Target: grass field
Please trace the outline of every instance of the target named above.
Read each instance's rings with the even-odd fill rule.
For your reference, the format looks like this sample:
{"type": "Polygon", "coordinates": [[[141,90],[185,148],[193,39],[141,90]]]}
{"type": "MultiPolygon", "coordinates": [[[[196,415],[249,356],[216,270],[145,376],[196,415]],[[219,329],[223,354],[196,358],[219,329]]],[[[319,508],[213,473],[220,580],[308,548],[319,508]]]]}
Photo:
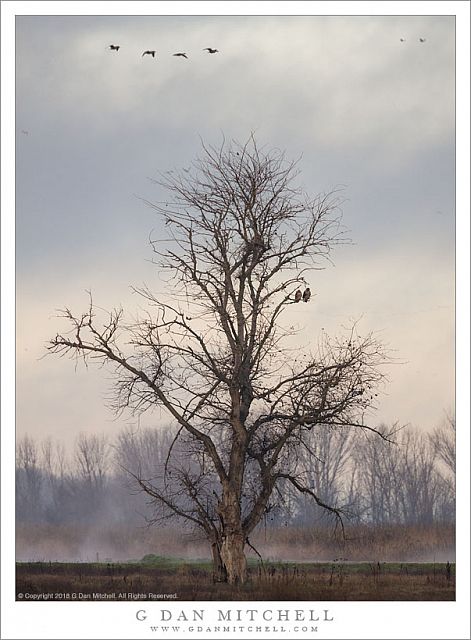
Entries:
{"type": "Polygon", "coordinates": [[[339,562],[321,563],[266,563],[263,567],[255,562],[249,562],[249,578],[247,583],[239,587],[212,582],[211,564],[205,560],[190,562],[171,557],[149,556],[139,562],[119,563],[73,563],[31,562],[17,563],[17,575],[16,588],[17,600],[91,601],[114,600],[154,600],[162,602],[173,600],[291,600],[362,601],[455,600],[455,565],[442,563],[343,563],[339,562]]]}

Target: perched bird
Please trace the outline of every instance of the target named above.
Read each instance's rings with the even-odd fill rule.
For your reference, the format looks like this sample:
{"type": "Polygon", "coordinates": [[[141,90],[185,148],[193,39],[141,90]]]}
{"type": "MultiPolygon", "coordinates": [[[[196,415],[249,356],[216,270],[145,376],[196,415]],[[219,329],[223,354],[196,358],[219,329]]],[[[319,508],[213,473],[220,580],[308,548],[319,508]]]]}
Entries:
{"type": "Polygon", "coordinates": [[[186,53],[182,52],[178,52],[178,53],[173,54],[173,56],[178,57],[183,57],[187,59],[188,57],[186,53]]]}
{"type": "Polygon", "coordinates": [[[420,39],[419,37],[419,41],[422,43],[426,42],[426,39],[421,37],[420,39]]]}
{"type": "Polygon", "coordinates": [[[147,50],[145,51],[144,51],[141,57],[145,56],[146,55],[151,55],[154,59],[156,51],[154,50],[147,50]]]}
{"type": "Polygon", "coordinates": [[[302,297],[302,293],[301,290],[298,289],[295,294],[295,298],[294,299],[296,303],[299,303],[302,297]]]}
{"type": "Polygon", "coordinates": [[[310,288],[306,288],[306,289],[303,294],[303,300],[304,302],[308,302],[311,296],[311,292],[310,288]]]}
{"type": "Polygon", "coordinates": [[[205,50],[209,52],[207,53],[213,54],[219,51],[217,49],[213,49],[209,47],[206,48],[202,50],[205,50]]]}
{"type": "Polygon", "coordinates": [[[110,46],[109,44],[109,49],[113,51],[119,51],[120,47],[120,45],[115,45],[111,44],[110,46]]]}

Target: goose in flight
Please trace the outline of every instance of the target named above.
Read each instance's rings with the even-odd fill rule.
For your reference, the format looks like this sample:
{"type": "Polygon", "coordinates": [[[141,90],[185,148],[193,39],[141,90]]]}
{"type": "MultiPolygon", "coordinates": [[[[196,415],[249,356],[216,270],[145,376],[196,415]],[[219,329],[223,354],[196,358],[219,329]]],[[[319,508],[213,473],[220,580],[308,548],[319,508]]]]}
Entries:
{"type": "Polygon", "coordinates": [[[112,44],[108,46],[111,51],[115,51],[118,52],[120,48],[120,45],[116,45],[112,44]]]}
{"type": "Polygon", "coordinates": [[[155,55],[155,50],[147,50],[145,51],[144,51],[141,57],[145,56],[146,55],[151,55],[154,59],[155,55]]]}
{"type": "Polygon", "coordinates": [[[208,51],[208,53],[213,54],[219,51],[217,49],[213,49],[213,48],[208,47],[203,49],[204,50],[208,51]]]}
{"type": "Polygon", "coordinates": [[[183,57],[187,59],[188,59],[188,57],[186,53],[182,52],[178,52],[178,53],[173,54],[173,56],[178,57],[183,57]]]}
{"type": "Polygon", "coordinates": [[[311,292],[310,288],[306,288],[306,289],[303,294],[303,300],[304,302],[308,302],[311,296],[311,292]]]}

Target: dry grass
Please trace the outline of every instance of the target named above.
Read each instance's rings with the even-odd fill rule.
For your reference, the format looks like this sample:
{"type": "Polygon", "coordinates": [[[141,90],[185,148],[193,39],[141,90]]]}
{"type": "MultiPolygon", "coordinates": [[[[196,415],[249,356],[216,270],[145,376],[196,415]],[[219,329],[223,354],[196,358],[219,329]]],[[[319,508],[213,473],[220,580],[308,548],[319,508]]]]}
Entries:
{"type": "Polygon", "coordinates": [[[94,562],[98,553],[100,561],[110,557],[113,561],[125,561],[142,558],[146,554],[151,552],[167,556],[174,556],[191,559],[208,556],[208,548],[205,540],[197,540],[194,535],[186,534],[180,529],[164,528],[116,524],[92,526],[82,525],[39,525],[31,526],[19,524],[16,529],[16,560],[25,561],[94,562]]]}
{"type": "Polygon", "coordinates": [[[391,562],[430,562],[437,561],[446,562],[455,560],[455,525],[434,524],[427,526],[386,525],[382,526],[360,525],[346,527],[345,539],[338,530],[322,528],[305,528],[283,527],[265,531],[259,531],[252,542],[261,550],[263,557],[276,560],[280,559],[300,562],[311,561],[328,561],[341,557],[349,561],[364,562],[372,561],[391,562]]]}
{"type": "MultiPolygon", "coordinates": [[[[251,542],[259,551],[264,559],[275,561],[316,562],[345,558],[350,561],[411,562],[455,561],[455,531],[453,525],[432,525],[427,527],[395,526],[371,527],[364,524],[346,528],[346,539],[326,528],[306,528],[284,527],[260,529],[251,538],[251,542]]],[[[209,551],[206,541],[176,529],[139,527],[115,524],[101,527],[39,525],[32,527],[17,525],[17,560],[68,561],[92,562],[98,559],[111,558],[114,562],[140,558],[149,553],[190,560],[209,557],[209,551]]],[[[248,549],[249,555],[256,556],[248,549]]]]}
{"type": "Polygon", "coordinates": [[[248,583],[239,587],[212,583],[209,563],[180,564],[170,561],[155,565],[145,564],[21,563],[17,565],[17,594],[48,594],[82,594],[105,593],[124,594],[123,599],[131,599],[130,594],[134,594],[134,599],[150,600],[148,593],[174,595],[179,600],[298,600],[311,601],[315,600],[338,601],[347,600],[362,601],[455,600],[455,565],[433,564],[326,563],[318,564],[269,564],[264,566],[250,566],[248,583]]]}

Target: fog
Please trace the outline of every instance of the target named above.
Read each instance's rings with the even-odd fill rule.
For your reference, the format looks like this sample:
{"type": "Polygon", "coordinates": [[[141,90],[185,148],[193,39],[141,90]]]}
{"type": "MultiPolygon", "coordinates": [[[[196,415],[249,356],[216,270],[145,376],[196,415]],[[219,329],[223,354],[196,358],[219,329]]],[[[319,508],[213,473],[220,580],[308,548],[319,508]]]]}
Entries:
{"type": "MultiPolygon", "coordinates": [[[[339,534],[338,522],[308,496],[297,494],[291,486],[282,486],[270,503],[250,542],[265,559],[302,562],[330,561],[340,557],[352,561],[451,561],[454,557],[455,490],[454,483],[454,420],[448,416],[436,429],[431,439],[412,429],[401,432],[394,446],[377,438],[357,437],[348,432],[325,429],[312,436],[309,455],[300,460],[317,494],[325,502],[345,512],[346,537],[339,534]]],[[[17,447],[16,553],[18,561],[112,562],[138,560],[149,554],[191,560],[210,557],[210,548],[203,534],[191,528],[186,521],[167,518],[168,514],[147,494],[141,490],[130,472],[137,471],[158,486],[169,446],[176,431],[168,429],[127,429],[113,441],[102,435],[81,434],[70,451],[53,439],[37,441],[28,436],[19,439],[17,447]]],[[[172,451],[179,465],[186,461],[178,447],[172,451]]],[[[248,555],[258,556],[249,544],[248,555]]]]}

